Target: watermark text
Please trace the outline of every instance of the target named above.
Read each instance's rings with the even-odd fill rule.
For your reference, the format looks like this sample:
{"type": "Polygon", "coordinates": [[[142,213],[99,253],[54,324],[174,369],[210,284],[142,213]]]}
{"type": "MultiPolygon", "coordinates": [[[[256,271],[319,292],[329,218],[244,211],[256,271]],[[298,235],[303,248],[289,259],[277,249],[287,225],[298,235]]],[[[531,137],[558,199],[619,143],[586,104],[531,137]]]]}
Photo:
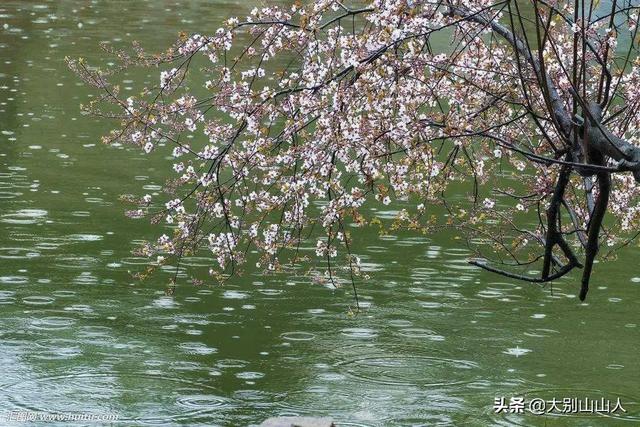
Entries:
{"type": "Polygon", "coordinates": [[[114,422],[118,420],[118,414],[112,413],[54,413],[39,411],[32,411],[17,410],[0,413],[0,421],[7,422],[71,422],[75,421],[92,422],[114,422]]]}
{"type": "Polygon", "coordinates": [[[540,398],[529,398],[514,396],[512,397],[496,397],[494,401],[493,409],[495,413],[514,414],[520,414],[529,413],[534,415],[553,414],[602,414],[627,413],[619,397],[614,401],[603,398],[595,399],[591,398],[567,397],[558,399],[554,398],[547,400],[540,398]]]}

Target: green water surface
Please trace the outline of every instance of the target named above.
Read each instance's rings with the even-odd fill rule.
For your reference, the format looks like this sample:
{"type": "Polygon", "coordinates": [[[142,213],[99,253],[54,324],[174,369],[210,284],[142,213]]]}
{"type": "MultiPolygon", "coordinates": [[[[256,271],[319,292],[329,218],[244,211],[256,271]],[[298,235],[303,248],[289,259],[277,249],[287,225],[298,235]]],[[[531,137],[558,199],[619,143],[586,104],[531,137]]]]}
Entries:
{"type": "MultiPolygon", "coordinates": [[[[451,234],[431,236],[379,236],[376,230],[359,231],[356,249],[373,278],[359,287],[364,309],[356,318],[347,314],[354,300],[349,288],[332,290],[303,277],[265,276],[251,271],[223,286],[180,286],[174,296],[165,296],[163,274],[141,284],[130,275],[147,262],[130,254],[137,241],[154,238],[158,232],[144,222],[124,218],[120,193],[159,192],[170,167],[162,156],[143,156],[136,149],[102,146],[99,139],[110,126],[80,114],[79,106],[90,94],[66,68],[65,55],[100,62],[99,42],[126,43],[135,38],[156,49],[168,45],[180,30],[207,33],[229,15],[244,14],[254,5],[249,2],[156,0],[150,1],[24,1],[0,1],[0,425],[13,425],[1,417],[11,411],[118,413],[118,425],[246,426],[276,415],[331,415],[341,426],[478,425],[640,425],[640,370],[639,366],[640,280],[638,247],[627,248],[617,261],[597,264],[587,305],[576,300],[577,276],[561,280],[551,289],[506,280],[470,267],[466,247],[451,234]],[[530,398],[620,398],[627,412],[614,415],[544,415],[494,414],[494,398],[514,396],[530,398]]],[[[195,257],[185,262],[205,268],[212,260],[195,257]]],[[[393,217],[391,210],[374,212],[382,218],[393,217]]]]}

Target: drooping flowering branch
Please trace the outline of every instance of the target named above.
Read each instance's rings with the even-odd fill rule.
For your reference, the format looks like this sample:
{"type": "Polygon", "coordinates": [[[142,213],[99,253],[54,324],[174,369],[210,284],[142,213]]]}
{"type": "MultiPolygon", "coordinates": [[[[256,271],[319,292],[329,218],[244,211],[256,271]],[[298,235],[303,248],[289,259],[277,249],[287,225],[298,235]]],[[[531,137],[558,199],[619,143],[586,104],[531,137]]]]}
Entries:
{"type": "Polygon", "coordinates": [[[603,233],[608,245],[639,224],[640,158],[638,118],[640,103],[640,71],[636,45],[638,6],[631,0],[611,2],[608,9],[592,0],[540,0],[376,0],[368,4],[349,4],[334,0],[316,0],[307,5],[255,8],[245,20],[230,19],[212,35],[184,35],[164,53],[151,55],[136,44],[131,53],[110,48],[125,69],[132,67],[160,68],[158,82],[146,87],[139,96],[123,96],[116,83],[119,73],[91,68],[80,60],[69,60],[70,67],[87,83],[101,90],[101,97],[86,107],[89,112],[120,120],[121,126],[104,139],[139,145],[147,154],[171,145],[175,177],[165,185],[166,200],[155,201],[163,196],[129,198],[140,206],[130,216],[149,216],[172,229],[140,252],[161,257],[159,263],[207,248],[218,262],[209,272],[223,281],[257,252],[257,264],[276,271],[305,260],[306,243],[312,239],[318,261],[326,262],[326,279],[338,284],[333,264],[345,266],[353,283],[361,273],[350,228],[379,222],[366,207],[369,201],[389,205],[394,199],[401,209],[390,226],[426,233],[453,226],[475,242],[479,257],[489,246],[503,267],[477,259],[471,263],[512,278],[542,283],[555,280],[584,265],[580,299],[586,298],[593,264],[603,233]],[[446,190],[453,181],[473,185],[468,199],[451,198],[446,190]],[[542,261],[540,277],[506,268],[527,269],[542,261]],[[607,210],[615,222],[603,228],[607,210]]]}

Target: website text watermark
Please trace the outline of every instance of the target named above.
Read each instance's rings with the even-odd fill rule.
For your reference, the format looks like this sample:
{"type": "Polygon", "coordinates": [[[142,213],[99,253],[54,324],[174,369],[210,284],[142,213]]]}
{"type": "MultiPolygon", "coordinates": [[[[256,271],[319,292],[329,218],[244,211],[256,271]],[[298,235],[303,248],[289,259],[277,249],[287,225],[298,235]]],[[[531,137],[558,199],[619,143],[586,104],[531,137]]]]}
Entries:
{"type": "Polygon", "coordinates": [[[15,410],[13,411],[0,412],[0,421],[7,422],[72,422],[76,421],[91,422],[113,422],[117,421],[119,417],[118,414],[112,413],[53,413],[41,411],[33,411],[15,410]]]}

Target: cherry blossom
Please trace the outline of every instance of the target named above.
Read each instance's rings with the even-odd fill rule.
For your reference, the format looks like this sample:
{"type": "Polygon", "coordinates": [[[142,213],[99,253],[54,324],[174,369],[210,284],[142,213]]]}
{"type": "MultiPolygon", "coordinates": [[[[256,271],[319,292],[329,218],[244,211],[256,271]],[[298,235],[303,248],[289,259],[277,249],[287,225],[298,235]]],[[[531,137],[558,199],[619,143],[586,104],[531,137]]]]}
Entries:
{"type": "Polygon", "coordinates": [[[81,60],[69,60],[70,67],[88,84],[102,90],[102,98],[84,107],[90,112],[118,120],[119,127],[103,140],[133,144],[149,154],[170,150],[169,177],[162,196],[144,198],[145,205],[129,214],[134,217],[146,216],[172,230],[144,248],[149,256],[177,257],[207,249],[216,261],[210,271],[217,279],[226,280],[256,251],[254,263],[276,272],[306,261],[313,267],[325,266],[331,281],[342,271],[353,280],[361,275],[354,230],[367,225],[429,233],[456,227],[478,253],[472,264],[511,278],[541,283],[560,278],[575,268],[584,267],[580,296],[584,299],[601,238],[614,247],[628,245],[626,233],[640,224],[640,126],[640,64],[636,45],[638,8],[628,1],[612,8],[595,1],[379,0],[357,5],[335,0],[315,0],[310,3],[254,8],[246,18],[231,18],[210,34],[183,35],[165,52],[152,55],[136,44],[133,52],[106,47],[121,60],[122,68],[144,67],[154,74],[151,86],[140,85],[141,95],[122,98],[118,90],[118,73],[91,68],[81,60]],[[371,205],[398,205],[398,216],[385,224],[372,214],[371,205]],[[610,213],[611,225],[601,227],[605,212],[610,213]],[[529,275],[528,268],[542,270],[540,277],[529,275]],[[451,187],[464,196],[453,197],[451,187]]]}

